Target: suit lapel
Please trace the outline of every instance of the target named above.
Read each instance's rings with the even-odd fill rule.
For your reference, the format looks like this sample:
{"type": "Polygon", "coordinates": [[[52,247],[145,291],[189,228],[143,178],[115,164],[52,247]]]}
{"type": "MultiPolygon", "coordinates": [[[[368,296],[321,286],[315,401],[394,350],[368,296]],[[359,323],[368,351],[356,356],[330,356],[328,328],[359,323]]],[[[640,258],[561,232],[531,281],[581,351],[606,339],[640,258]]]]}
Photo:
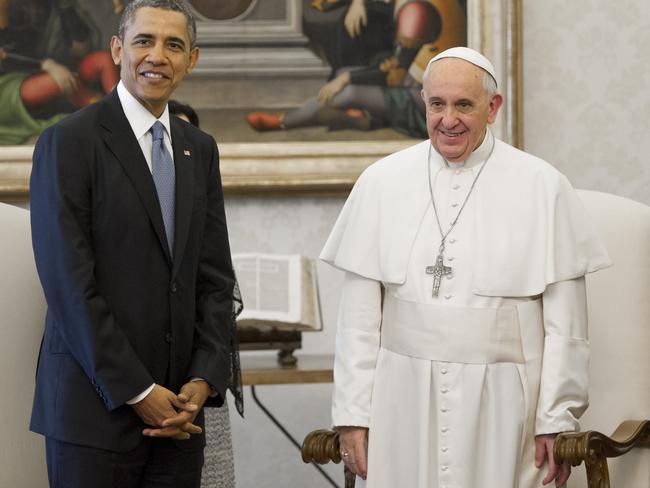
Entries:
{"type": "Polygon", "coordinates": [[[176,175],[176,197],[175,220],[174,257],[172,272],[172,278],[177,274],[184,252],[187,241],[194,201],[194,162],[195,152],[193,147],[186,138],[181,122],[170,116],[172,133],[172,138],[176,175]]]}
{"type": "Polygon", "coordinates": [[[172,263],[167,244],[161,210],[152,176],[139,144],[135,138],[130,125],[122,109],[116,89],[102,100],[102,108],[100,118],[100,123],[104,129],[103,138],[107,146],[117,159],[132,183],[141,200],[170,265],[172,263]]]}

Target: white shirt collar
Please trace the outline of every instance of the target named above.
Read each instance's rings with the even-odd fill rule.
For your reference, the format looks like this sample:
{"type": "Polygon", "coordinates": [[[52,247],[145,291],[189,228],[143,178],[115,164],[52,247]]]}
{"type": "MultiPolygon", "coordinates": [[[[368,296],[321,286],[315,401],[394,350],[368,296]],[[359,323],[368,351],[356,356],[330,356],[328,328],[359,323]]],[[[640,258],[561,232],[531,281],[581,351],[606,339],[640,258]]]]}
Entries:
{"type": "MultiPolygon", "coordinates": [[[[465,161],[454,162],[450,161],[448,163],[448,167],[453,169],[466,168],[471,168],[485,162],[490,154],[494,143],[495,142],[494,137],[489,127],[486,127],[486,132],[482,142],[468,157],[465,161]]],[[[442,165],[446,166],[444,158],[443,160],[442,165]]]]}
{"type": "Polygon", "coordinates": [[[140,140],[150,129],[156,120],[159,120],[164,126],[168,136],[171,141],[171,134],[169,112],[167,105],[161,116],[157,119],[127,90],[122,81],[119,81],[117,88],[118,96],[127,119],[137,140],[140,140]]]}
{"type": "Polygon", "coordinates": [[[465,167],[472,167],[480,164],[487,160],[490,154],[495,143],[494,137],[489,128],[490,127],[486,127],[486,132],[482,142],[469,156],[465,162],[465,167]]]}

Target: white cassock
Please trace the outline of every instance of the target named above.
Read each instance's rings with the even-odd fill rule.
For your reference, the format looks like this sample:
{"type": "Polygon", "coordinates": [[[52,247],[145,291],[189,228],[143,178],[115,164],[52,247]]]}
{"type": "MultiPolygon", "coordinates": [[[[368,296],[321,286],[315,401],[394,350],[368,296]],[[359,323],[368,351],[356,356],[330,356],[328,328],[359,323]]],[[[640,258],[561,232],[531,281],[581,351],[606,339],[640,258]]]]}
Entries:
{"type": "Polygon", "coordinates": [[[462,164],[447,165],[426,141],[387,157],[368,168],[357,182],[320,257],[346,272],[339,317],[334,374],[333,426],[369,426],[368,481],[357,479],[357,486],[371,488],[540,488],[546,470],[534,467],[534,435],[578,430],[577,420],[587,407],[588,365],[589,353],[584,275],[610,264],[605,249],[591,229],[582,206],[566,179],[548,164],[494,139],[489,130],[481,146],[462,164]],[[493,143],[495,148],[455,226],[447,237],[443,264],[452,268],[452,274],[442,278],[438,297],[432,297],[433,277],[424,270],[435,262],[441,240],[428,189],[427,158],[431,160],[431,182],[443,232],[448,231],[493,143]],[[382,304],[381,284],[385,290],[382,304]]]}

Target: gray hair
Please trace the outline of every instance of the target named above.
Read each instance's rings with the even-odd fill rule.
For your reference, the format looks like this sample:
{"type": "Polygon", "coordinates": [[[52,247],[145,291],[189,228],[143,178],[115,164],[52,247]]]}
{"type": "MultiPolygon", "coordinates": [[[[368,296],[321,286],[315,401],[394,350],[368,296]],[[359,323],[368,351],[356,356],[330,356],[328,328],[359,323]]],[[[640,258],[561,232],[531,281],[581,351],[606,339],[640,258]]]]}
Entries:
{"type": "MultiPolygon", "coordinates": [[[[477,66],[482,71],[483,77],[483,87],[485,90],[488,97],[489,98],[496,94],[498,92],[497,83],[490,73],[481,68],[477,66]]],[[[428,63],[423,75],[423,88],[426,92],[427,83],[431,68],[436,61],[428,63]]],[[[450,59],[448,58],[441,58],[444,59],[450,59]]]]}
{"type": "Polygon", "coordinates": [[[196,43],[196,22],[192,13],[186,5],[182,1],[176,0],[132,0],[125,8],[120,18],[118,29],[118,37],[123,40],[127,28],[133,20],[137,11],[141,8],[147,7],[154,8],[182,13],[185,17],[187,22],[187,29],[190,40],[190,48],[194,47],[196,43]]]}

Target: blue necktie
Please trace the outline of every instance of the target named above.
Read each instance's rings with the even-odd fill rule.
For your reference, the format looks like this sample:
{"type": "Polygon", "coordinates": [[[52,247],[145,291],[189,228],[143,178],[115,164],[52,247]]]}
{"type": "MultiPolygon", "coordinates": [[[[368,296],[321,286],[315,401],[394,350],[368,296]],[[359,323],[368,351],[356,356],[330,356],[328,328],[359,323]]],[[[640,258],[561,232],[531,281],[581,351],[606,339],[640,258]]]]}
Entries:
{"type": "Polygon", "coordinates": [[[175,216],[175,169],[173,160],[166,148],[163,141],[164,127],[160,121],[156,121],[151,127],[152,137],[152,173],[160,204],[170,255],[173,255],[175,216]]]}

